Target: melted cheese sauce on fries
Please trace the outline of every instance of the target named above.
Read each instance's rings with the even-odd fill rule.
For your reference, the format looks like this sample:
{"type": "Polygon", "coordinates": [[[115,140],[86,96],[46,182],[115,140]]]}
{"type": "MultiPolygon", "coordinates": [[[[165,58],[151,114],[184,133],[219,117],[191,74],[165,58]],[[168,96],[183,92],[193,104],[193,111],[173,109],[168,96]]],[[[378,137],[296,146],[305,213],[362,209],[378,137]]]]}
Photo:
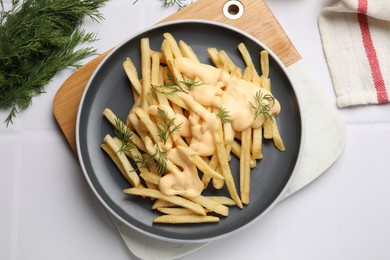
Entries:
{"type": "MultiPolygon", "coordinates": [[[[192,87],[187,93],[176,93],[186,104],[191,112],[192,110],[200,120],[195,120],[191,114],[187,119],[179,114],[174,114],[173,110],[163,105],[158,105],[150,107],[151,114],[155,115],[158,107],[166,112],[169,118],[174,118],[183,123],[184,136],[188,136],[188,125],[190,125],[192,139],[188,147],[178,147],[166,150],[168,158],[175,164],[179,166],[182,170],[168,173],[160,179],[159,185],[160,191],[166,195],[185,195],[191,197],[196,197],[200,195],[204,188],[203,182],[200,180],[197,169],[188,158],[195,154],[202,156],[209,156],[213,155],[216,149],[215,143],[217,138],[220,138],[217,133],[220,126],[219,121],[215,113],[211,112],[208,108],[226,108],[229,112],[233,130],[241,132],[250,127],[255,129],[261,127],[264,122],[264,115],[261,114],[255,117],[254,111],[249,104],[256,104],[255,97],[259,90],[265,95],[272,95],[269,90],[263,89],[251,82],[234,77],[223,71],[210,65],[195,62],[185,57],[179,57],[174,60],[175,65],[182,74],[191,80],[198,79],[202,82],[200,85],[192,87]]],[[[274,98],[271,105],[270,101],[266,104],[271,108],[269,115],[278,115],[280,111],[280,103],[274,98]]]]}
{"type": "Polygon", "coordinates": [[[249,203],[251,168],[256,167],[256,160],[263,158],[262,149],[262,139],[272,139],[275,147],[281,151],[285,150],[275,118],[280,112],[280,103],[272,96],[269,75],[268,52],[264,50],[260,52],[261,75],[257,72],[248,50],[243,43],[237,45],[246,66],[243,72],[234,64],[225,51],[214,48],[206,49],[215,66],[201,63],[191,48],[183,41],[177,42],[170,33],[164,33],[164,39],[161,45],[161,52],[150,49],[149,38],[142,38],[140,43],[141,57],[141,78],[139,78],[136,68],[129,57],[123,63],[123,67],[130,81],[134,97],[134,104],[129,113],[126,122],[121,121],[108,107],[102,113],[115,128],[115,136],[106,135],[101,146],[116,165],[132,187],[124,190],[124,193],[157,199],[153,207],[166,215],[155,218],[153,223],[199,223],[220,221],[215,215],[228,216],[228,205],[235,205],[240,208],[249,203]],[[206,196],[201,193],[212,183],[215,189],[219,189],[226,185],[230,197],[220,196],[206,196]],[[231,153],[240,159],[239,182],[235,183],[229,164],[231,153]],[[162,208],[156,204],[167,205],[162,208]],[[175,207],[170,208],[169,203],[175,207]]]}

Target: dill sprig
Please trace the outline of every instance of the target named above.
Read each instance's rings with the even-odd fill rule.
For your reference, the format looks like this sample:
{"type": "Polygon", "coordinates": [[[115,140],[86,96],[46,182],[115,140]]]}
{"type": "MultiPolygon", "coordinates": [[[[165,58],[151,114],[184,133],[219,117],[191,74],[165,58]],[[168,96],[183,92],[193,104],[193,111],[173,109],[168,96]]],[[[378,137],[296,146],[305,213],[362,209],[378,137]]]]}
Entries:
{"type": "Polygon", "coordinates": [[[115,135],[121,142],[121,146],[117,152],[128,152],[135,147],[132,141],[132,136],[133,134],[131,130],[126,127],[126,126],[120,119],[116,118],[115,119],[115,127],[114,131],[115,135]]]}
{"type": "MultiPolygon", "coordinates": [[[[152,85],[151,94],[153,98],[157,100],[157,93],[159,93],[165,95],[172,95],[178,92],[180,92],[188,94],[189,93],[180,86],[176,84],[171,81],[170,81],[162,85],[152,85]]],[[[179,84],[181,84],[185,86],[189,90],[194,87],[199,86],[202,84],[200,81],[183,80],[185,81],[179,81],[179,84]]]]}
{"type": "Polygon", "coordinates": [[[154,154],[150,157],[153,158],[155,161],[156,167],[161,176],[162,175],[165,173],[167,165],[167,156],[165,152],[161,151],[161,150],[158,144],[156,144],[156,150],[154,154]]]}
{"type": "Polygon", "coordinates": [[[1,5],[0,16],[0,109],[9,109],[10,113],[5,120],[8,127],[17,114],[31,105],[32,98],[45,92],[43,87],[48,84],[56,72],[68,67],[80,68],[80,61],[85,58],[96,53],[95,49],[90,47],[76,48],[79,44],[96,41],[95,34],[86,32],[80,29],[83,19],[87,16],[96,21],[103,19],[103,15],[96,10],[108,0],[63,0],[59,1],[51,0],[27,0],[23,1],[13,0],[11,10],[4,10],[3,0],[0,0],[1,5]]]}
{"type": "Polygon", "coordinates": [[[229,116],[229,111],[225,108],[220,107],[218,111],[217,115],[221,120],[222,122],[226,124],[227,123],[231,123],[230,114],[229,116]]]}
{"type": "Polygon", "coordinates": [[[163,7],[171,7],[176,5],[180,9],[184,8],[186,5],[187,7],[187,3],[183,3],[183,0],[160,0],[163,1],[163,7]]]}
{"type": "Polygon", "coordinates": [[[265,118],[270,117],[270,114],[269,114],[275,102],[275,98],[272,95],[268,94],[263,95],[263,93],[260,89],[255,95],[255,99],[256,103],[255,105],[250,102],[249,103],[254,112],[255,116],[255,120],[261,113],[265,118]]]}
{"type": "Polygon", "coordinates": [[[145,168],[149,170],[151,166],[151,164],[153,160],[153,158],[148,155],[144,154],[141,154],[141,156],[135,156],[133,159],[134,162],[137,166],[138,170],[142,168],[145,168]]]}
{"type": "Polygon", "coordinates": [[[157,122],[157,124],[159,135],[163,140],[163,141],[165,145],[168,140],[169,136],[180,129],[181,125],[181,124],[175,126],[174,124],[175,118],[168,120],[168,116],[166,112],[163,110],[159,108],[158,109],[158,114],[161,118],[161,121],[157,122]]]}
{"type": "Polygon", "coordinates": [[[194,87],[202,85],[203,84],[199,81],[185,80],[183,81],[179,81],[179,83],[185,86],[190,90],[194,87]]]}
{"type": "Polygon", "coordinates": [[[186,91],[181,87],[177,85],[172,82],[168,82],[163,85],[158,86],[154,85],[152,85],[151,94],[153,98],[157,99],[157,93],[159,93],[165,95],[172,95],[178,92],[180,92],[188,94],[188,92],[186,91]]]}
{"type": "MultiPolygon", "coordinates": [[[[180,10],[188,5],[187,3],[183,3],[183,0],[159,0],[164,2],[163,3],[162,6],[167,8],[170,7],[174,6],[176,5],[179,9],[180,10]]],[[[136,0],[132,3],[135,4],[141,0],[136,0]]]]}

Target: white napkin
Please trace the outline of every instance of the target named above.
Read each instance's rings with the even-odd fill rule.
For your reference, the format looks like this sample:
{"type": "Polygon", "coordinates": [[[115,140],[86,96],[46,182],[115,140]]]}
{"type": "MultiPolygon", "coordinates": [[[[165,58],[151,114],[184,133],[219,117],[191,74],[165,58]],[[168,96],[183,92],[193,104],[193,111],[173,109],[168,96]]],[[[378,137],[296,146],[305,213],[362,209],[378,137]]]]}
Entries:
{"type": "Polygon", "coordinates": [[[334,5],[326,8],[321,13],[318,20],[323,46],[337,99],[337,104],[340,108],[354,105],[377,104],[388,103],[390,98],[390,0],[342,0],[334,5]]]}

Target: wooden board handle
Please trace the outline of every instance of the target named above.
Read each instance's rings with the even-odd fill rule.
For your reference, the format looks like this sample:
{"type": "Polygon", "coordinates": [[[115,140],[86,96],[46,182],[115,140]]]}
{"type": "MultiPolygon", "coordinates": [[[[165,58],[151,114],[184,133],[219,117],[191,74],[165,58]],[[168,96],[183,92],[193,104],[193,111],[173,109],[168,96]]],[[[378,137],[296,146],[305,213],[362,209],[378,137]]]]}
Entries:
{"type": "Polygon", "coordinates": [[[240,29],[250,34],[262,42],[273,51],[286,67],[291,65],[301,59],[299,54],[286,34],[275,17],[272,12],[263,0],[240,0],[244,8],[242,16],[240,18],[233,20],[226,17],[223,12],[223,8],[226,2],[231,2],[228,0],[215,0],[211,1],[205,0],[200,0],[183,9],[161,21],[162,22],[184,19],[198,19],[211,20],[227,24],[240,29]]]}

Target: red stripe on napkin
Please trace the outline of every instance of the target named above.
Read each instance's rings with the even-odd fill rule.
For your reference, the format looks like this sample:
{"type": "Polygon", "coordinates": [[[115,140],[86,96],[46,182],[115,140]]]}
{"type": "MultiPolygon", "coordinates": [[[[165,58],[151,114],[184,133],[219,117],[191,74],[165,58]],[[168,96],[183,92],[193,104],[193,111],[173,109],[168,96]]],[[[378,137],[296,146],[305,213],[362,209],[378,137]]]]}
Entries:
{"type": "Polygon", "coordinates": [[[367,14],[368,4],[368,0],[358,0],[358,19],[362,36],[363,43],[365,50],[367,58],[368,59],[375,87],[377,93],[377,97],[378,103],[384,103],[388,102],[388,98],[383,77],[376,52],[373,42],[368,22],[367,14]]]}

